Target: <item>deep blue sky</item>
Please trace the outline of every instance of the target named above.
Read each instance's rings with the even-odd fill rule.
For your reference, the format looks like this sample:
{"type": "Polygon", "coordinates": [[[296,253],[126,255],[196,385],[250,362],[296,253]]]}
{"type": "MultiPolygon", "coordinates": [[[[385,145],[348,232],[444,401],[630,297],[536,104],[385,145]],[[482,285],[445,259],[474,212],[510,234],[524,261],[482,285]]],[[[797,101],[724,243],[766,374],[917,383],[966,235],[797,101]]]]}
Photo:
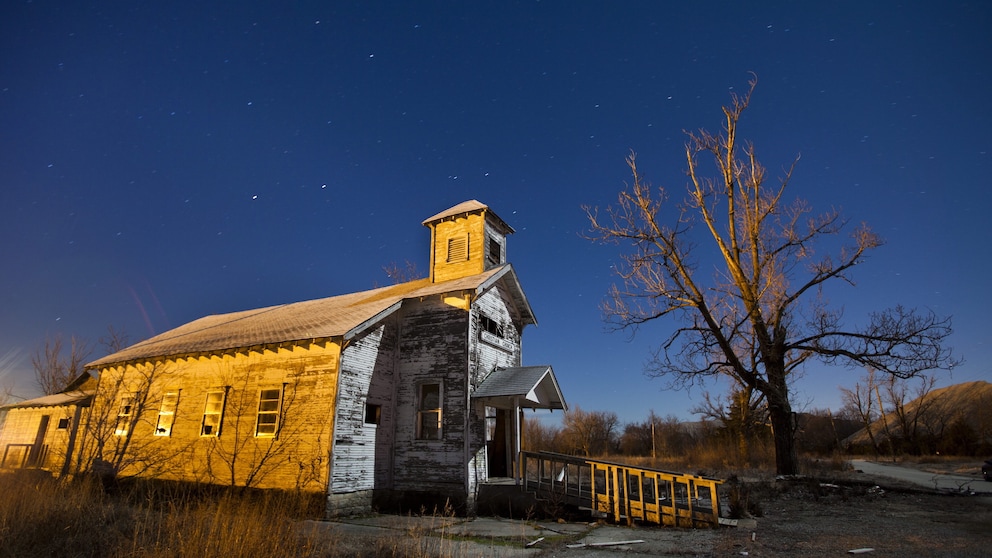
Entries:
{"type": "MultiPolygon", "coordinates": [[[[335,295],[389,283],[381,266],[410,260],[426,271],[429,234],[420,221],[465,199],[480,199],[516,229],[507,250],[540,322],[524,334],[524,364],[553,364],[570,405],[616,412],[623,421],[642,420],[649,410],[688,418],[702,391],[669,392],[641,372],[650,348],[669,335],[673,322],[654,322],[634,336],[606,332],[598,306],[611,283],[618,248],[594,245],[581,237],[588,225],[581,206],[610,204],[628,176],[623,157],[636,149],[640,168],[653,183],[680,191],[684,185],[683,130],[721,126],[720,107],[756,73],[760,81],[742,129],[773,176],[801,152],[791,191],[823,210],[839,206],[853,222],[868,221],[888,242],[854,272],[859,285],[829,290],[853,327],[872,311],[899,303],[954,315],[953,347],[968,361],[940,384],[992,378],[989,314],[992,118],[992,8],[985,2],[504,2],[220,3],[7,1],[0,10],[0,384],[13,382],[21,395],[35,395],[29,358],[48,334],[78,335],[95,342],[111,324],[139,340],[205,315],[335,295]]],[[[795,386],[798,408],[839,408],[839,385],[851,386],[861,372],[812,366],[795,386]]]]}

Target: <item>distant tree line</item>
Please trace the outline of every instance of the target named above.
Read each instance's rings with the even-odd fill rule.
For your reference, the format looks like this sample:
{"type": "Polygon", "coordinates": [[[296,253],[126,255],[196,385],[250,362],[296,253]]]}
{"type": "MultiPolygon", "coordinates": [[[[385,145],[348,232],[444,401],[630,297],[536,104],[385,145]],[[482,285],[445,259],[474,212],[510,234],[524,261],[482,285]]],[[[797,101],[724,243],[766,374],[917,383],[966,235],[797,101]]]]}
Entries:
{"type": "MultiPolygon", "coordinates": [[[[844,406],[838,411],[815,409],[793,415],[792,426],[796,447],[801,454],[818,459],[843,454],[868,454],[878,456],[925,455],[992,456],[992,384],[980,381],[934,390],[935,379],[930,376],[902,379],[869,371],[853,388],[841,388],[844,406]]],[[[703,393],[702,401],[693,411],[702,420],[686,422],[672,415],[663,417],[651,412],[645,420],[621,423],[614,412],[588,411],[574,406],[558,426],[531,420],[526,422],[525,449],[628,461],[632,458],[648,460],[658,466],[741,468],[774,466],[774,445],[772,429],[762,395],[752,390],[737,389],[724,396],[703,393]]]]}
{"type": "MultiPolygon", "coordinates": [[[[775,462],[772,432],[765,413],[759,408],[750,407],[748,399],[731,397],[719,403],[710,397],[696,412],[704,415],[700,421],[684,421],[673,415],[663,417],[651,412],[645,420],[621,423],[614,412],[584,410],[576,406],[567,412],[560,426],[546,424],[536,420],[526,420],[525,449],[532,451],[546,451],[591,457],[628,460],[632,458],[648,461],[658,467],[773,468],[775,462]]],[[[797,448],[804,454],[826,457],[843,449],[843,441],[861,428],[859,422],[848,416],[825,410],[815,410],[797,415],[794,422],[797,448]]]]}

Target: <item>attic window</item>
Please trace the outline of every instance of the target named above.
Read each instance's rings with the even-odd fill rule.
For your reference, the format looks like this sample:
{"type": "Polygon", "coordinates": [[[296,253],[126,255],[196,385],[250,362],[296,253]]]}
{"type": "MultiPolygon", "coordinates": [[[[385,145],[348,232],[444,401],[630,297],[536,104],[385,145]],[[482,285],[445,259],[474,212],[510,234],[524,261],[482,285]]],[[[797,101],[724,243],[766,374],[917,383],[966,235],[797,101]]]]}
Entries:
{"type": "Polygon", "coordinates": [[[500,338],[504,338],[504,328],[500,323],[484,315],[480,316],[480,324],[481,330],[500,338]]]}
{"type": "Polygon", "coordinates": [[[58,422],[57,429],[60,430],[67,430],[69,426],[70,422],[70,418],[61,418],[58,422]]]}
{"type": "Polygon", "coordinates": [[[447,262],[449,263],[467,261],[469,257],[468,242],[468,235],[466,234],[465,236],[452,238],[448,238],[448,245],[447,262]]]}
{"type": "Polygon", "coordinates": [[[496,237],[489,236],[489,243],[488,262],[493,265],[498,265],[502,263],[502,246],[496,237]]]}

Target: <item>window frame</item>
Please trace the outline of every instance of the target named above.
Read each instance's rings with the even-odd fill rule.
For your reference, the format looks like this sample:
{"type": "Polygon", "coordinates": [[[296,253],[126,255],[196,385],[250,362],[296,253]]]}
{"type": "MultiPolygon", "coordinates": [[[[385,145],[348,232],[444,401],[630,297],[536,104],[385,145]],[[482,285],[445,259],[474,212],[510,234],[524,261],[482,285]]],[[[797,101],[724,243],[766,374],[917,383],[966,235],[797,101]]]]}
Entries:
{"type": "Polygon", "coordinates": [[[381,423],[381,417],[382,405],[377,403],[366,401],[365,408],[364,425],[377,426],[381,423]]]}
{"type": "Polygon", "coordinates": [[[130,393],[121,396],[114,435],[119,436],[127,436],[131,429],[132,425],[132,419],[134,411],[134,406],[137,394],[130,393]]]}
{"type": "Polygon", "coordinates": [[[495,266],[503,263],[503,245],[497,237],[489,234],[489,241],[487,259],[490,264],[495,266]]]}
{"type": "Polygon", "coordinates": [[[500,321],[496,320],[485,314],[480,313],[479,325],[482,332],[488,333],[502,339],[506,339],[505,325],[500,321]]]}
{"type": "Polygon", "coordinates": [[[172,390],[164,392],[160,405],[154,432],[154,436],[170,437],[174,428],[176,412],[177,412],[180,393],[180,390],[172,390]],[[164,417],[168,417],[168,427],[163,429],[164,417]],[[171,398],[171,405],[167,406],[170,396],[171,398]]]}
{"type": "Polygon", "coordinates": [[[443,383],[440,380],[436,381],[426,381],[417,384],[416,405],[416,425],[415,439],[423,441],[439,441],[443,439],[443,383]],[[437,396],[437,407],[425,407],[425,389],[431,386],[436,386],[437,396]],[[436,426],[432,429],[425,429],[425,421],[429,419],[432,414],[436,414],[436,426]]]}
{"type": "Polygon", "coordinates": [[[211,389],[206,392],[200,427],[200,437],[219,437],[221,433],[226,404],[227,392],[227,387],[220,389],[211,389]],[[220,400],[213,403],[218,403],[216,411],[211,410],[211,395],[220,395],[220,400]],[[208,416],[216,416],[216,423],[208,425],[207,420],[208,416]],[[211,430],[205,430],[209,427],[211,430]]]}
{"type": "Polygon", "coordinates": [[[282,410],[285,384],[277,387],[272,387],[260,388],[258,392],[258,404],[256,413],[255,434],[255,438],[277,438],[281,427],[282,419],[282,410]],[[263,410],[263,404],[275,402],[274,408],[267,408],[263,410]],[[271,424],[272,432],[261,432],[260,429],[264,425],[267,429],[271,424]],[[263,399],[264,395],[275,391],[276,398],[269,397],[263,399]],[[263,423],[263,417],[267,418],[271,417],[272,421],[263,423]]]}

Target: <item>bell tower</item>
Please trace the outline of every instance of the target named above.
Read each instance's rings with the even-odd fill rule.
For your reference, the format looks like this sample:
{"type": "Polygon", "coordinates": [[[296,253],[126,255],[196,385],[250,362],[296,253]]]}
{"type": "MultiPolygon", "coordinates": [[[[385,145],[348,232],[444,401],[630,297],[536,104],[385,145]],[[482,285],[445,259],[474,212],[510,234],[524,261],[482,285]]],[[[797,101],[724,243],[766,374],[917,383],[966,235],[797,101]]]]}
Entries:
{"type": "Polygon", "coordinates": [[[436,283],[478,274],[506,263],[506,237],[515,231],[484,204],[475,200],[468,200],[426,219],[422,224],[431,230],[430,281],[436,283]]]}

